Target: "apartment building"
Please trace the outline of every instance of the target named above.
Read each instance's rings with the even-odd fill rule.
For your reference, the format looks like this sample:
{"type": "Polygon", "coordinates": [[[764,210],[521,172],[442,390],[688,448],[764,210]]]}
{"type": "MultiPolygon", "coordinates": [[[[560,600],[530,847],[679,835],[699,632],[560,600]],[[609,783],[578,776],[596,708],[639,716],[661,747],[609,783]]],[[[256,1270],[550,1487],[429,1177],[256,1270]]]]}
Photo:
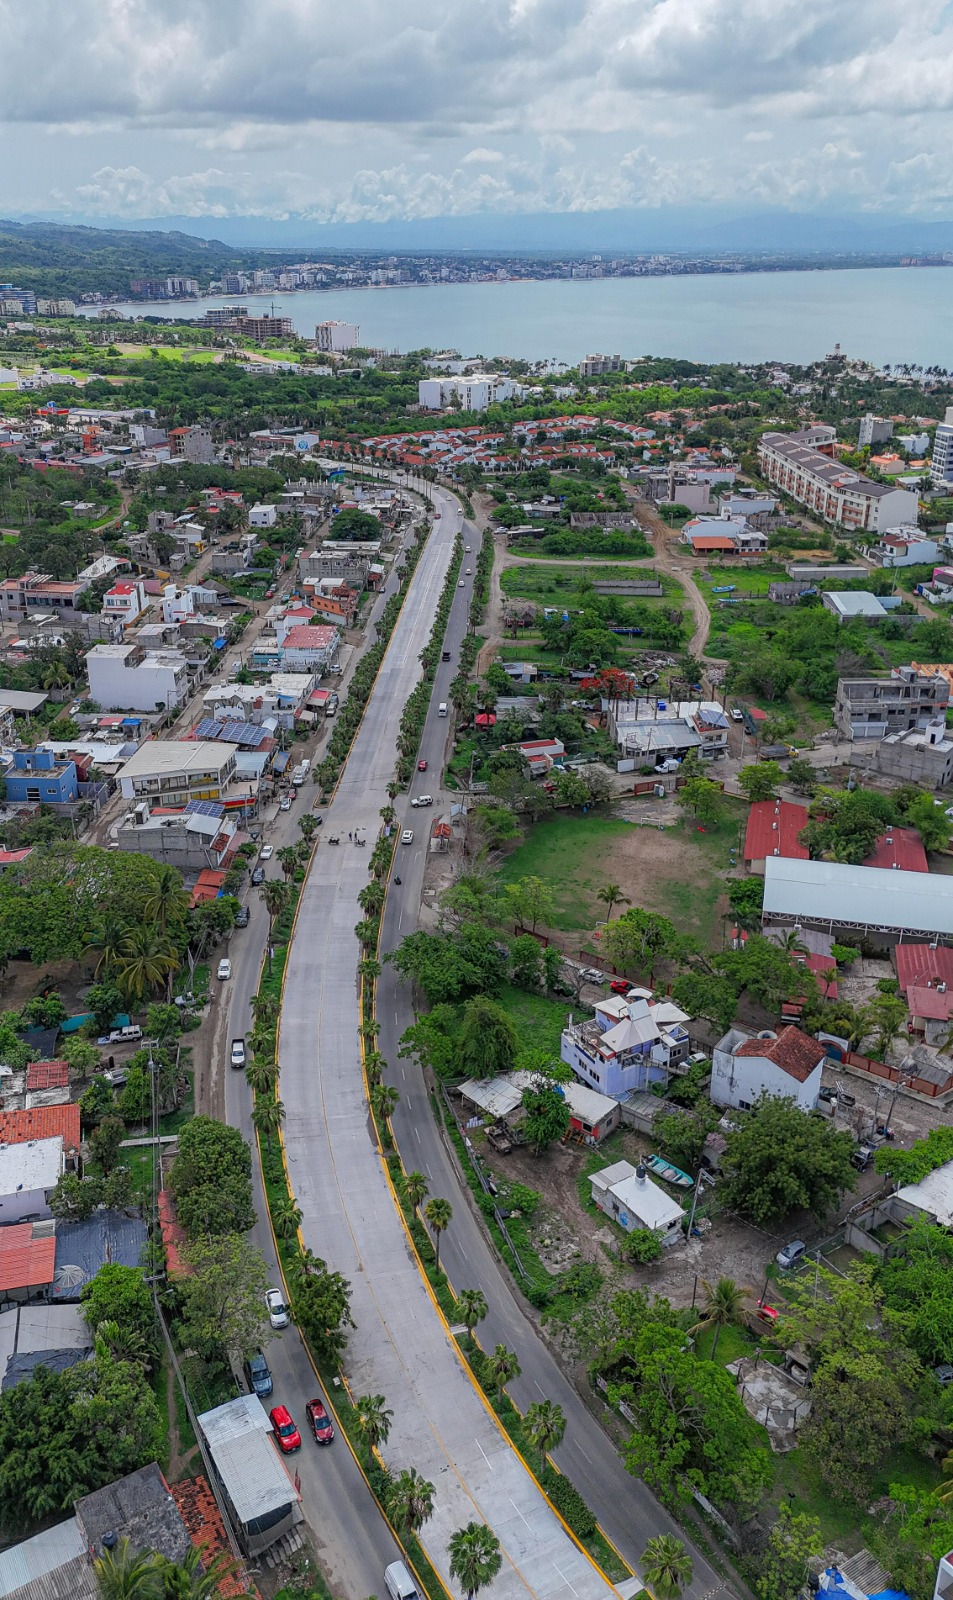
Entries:
{"type": "Polygon", "coordinates": [[[939,487],[953,485],[953,406],[946,408],[944,421],[937,426],[931,458],[931,479],[934,486],[939,487]]]}
{"type": "Polygon", "coordinates": [[[950,682],[941,673],[921,673],[911,666],[893,668],[888,677],[842,678],[838,681],[834,707],[834,725],[840,737],[846,739],[877,739],[924,729],[930,723],[944,717],[950,698],[950,682]]]}
{"type": "Polygon", "coordinates": [[[147,602],[144,586],[141,580],[120,580],[103,595],[103,614],[123,627],[128,626],[137,619],[146,608],[147,602]]]}
{"type": "Polygon", "coordinates": [[[38,612],[50,611],[58,615],[77,613],[79,597],[89,588],[89,583],[81,578],[70,581],[53,580],[50,576],[31,571],[19,577],[6,579],[0,585],[0,613],[4,621],[18,621],[38,612]]]}
{"type": "Polygon", "coordinates": [[[7,802],[16,803],[64,804],[77,800],[79,794],[77,768],[73,760],[60,757],[48,750],[16,750],[13,754],[13,767],[5,774],[7,802]]]}
{"type": "Polygon", "coordinates": [[[887,419],[868,414],[862,418],[859,433],[859,448],[870,447],[890,439],[893,434],[893,423],[887,419]]]}
{"type": "Polygon", "coordinates": [[[450,377],[418,380],[418,401],[422,407],[441,412],[455,406],[466,412],[480,412],[492,404],[513,398],[519,387],[500,374],[477,373],[450,377]]]}
{"type": "Polygon", "coordinates": [[[294,336],[293,322],[291,318],[265,315],[257,317],[247,316],[235,318],[231,325],[241,333],[259,342],[265,342],[271,339],[294,336]]]}
{"type": "Polygon", "coordinates": [[[188,695],[188,667],[185,655],[174,649],[145,650],[140,644],[99,644],[89,651],[86,662],[91,697],[103,710],[146,711],[167,710],[182,704],[188,695]]]}
{"type": "Polygon", "coordinates": [[[577,364],[580,377],[590,379],[608,372],[619,371],[622,367],[622,359],[620,355],[588,354],[577,364]]]}
{"type": "Polygon", "coordinates": [[[200,425],[181,427],[170,430],[168,436],[169,444],[177,454],[181,453],[187,462],[195,464],[211,464],[214,459],[214,453],[211,429],[200,425]]]}
{"type": "Polygon", "coordinates": [[[234,746],[216,741],[196,740],[163,741],[151,740],[143,744],[124,766],[119,775],[120,791],[126,799],[149,802],[153,806],[185,807],[191,800],[220,801],[236,771],[237,753],[234,746]]]}
{"type": "Polygon", "coordinates": [[[924,727],[888,735],[882,739],[876,749],[875,764],[878,772],[903,782],[911,782],[928,788],[941,789],[947,787],[953,779],[953,740],[947,737],[945,717],[941,716],[924,727]]]}
{"type": "Polygon", "coordinates": [[[343,353],[360,346],[360,326],[337,320],[328,320],[317,324],[315,330],[316,349],[320,352],[343,353]]]}
{"type": "Polygon", "coordinates": [[[904,524],[916,524],[918,500],[916,492],[877,482],[833,459],[835,430],[827,425],[817,424],[794,434],[767,433],[762,436],[758,448],[759,467],[765,478],[823,520],[850,530],[883,533],[904,524]]]}
{"type": "Polygon", "coordinates": [[[689,1017],[670,1001],[655,1001],[650,991],[633,992],[632,1000],[613,995],[597,1004],[593,1019],[568,1025],[561,1035],[560,1057],[585,1084],[610,1098],[645,1090],[653,1083],[667,1081],[669,1070],[687,1059],[691,1049],[687,1029],[689,1017]]]}

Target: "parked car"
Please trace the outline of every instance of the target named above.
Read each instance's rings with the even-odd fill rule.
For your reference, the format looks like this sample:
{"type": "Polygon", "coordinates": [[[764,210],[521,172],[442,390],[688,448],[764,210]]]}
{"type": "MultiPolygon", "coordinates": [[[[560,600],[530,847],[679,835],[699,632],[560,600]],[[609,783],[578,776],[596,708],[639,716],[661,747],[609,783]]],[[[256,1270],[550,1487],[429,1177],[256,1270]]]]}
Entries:
{"type": "Polygon", "coordinates": [[[731,721],[742,722],[744,719],[744,714],[739,708],[735,707],[730,710],[731,721]]]}
{"type": "Polygon", "coordinates": [[[604,973],[598,969],[592,968],[586,968],[582,970],[582,977],[588,981],[594,983],[601,984],[606,981],[606,977],[604,973]]]}
{"type": "Polygon", "coordinates": [[[428,763],[426,759],[418,760],[417,769],[420,773],[428,770],[428,763]]]}
{"type": "Polygon", "coordinates": [[[795,1240],[782,1247],[777,1253],[775,1259],[778,1266],[784,1270],[788,1270],[794,1266],[804,1257],[806,1250],[806,1245],[803,1241],[795,1240]]]}
{"type": "Polygon", "coordinates": [[[622,979],[615,979],[610,982],[610,991],[619,995],[627,995],[630,987],[628,980],[622,979]]]}
{"type": "Polygon", "coordinates": [[[829,1102],[837,1098],[838,1092],[836,1088],[822,1085],[818,1092],[819,1099],[829,1102]]]}
{"type": "Polygon", "coordinates": [[[235,927],[240,928],[244,928],[248,926],[250,919],[250,908],[246,905],[242,905],[236,915],[235,923],[235,927]]]}
{"type": "Polygon", "coordinates": [[[243,1363],[244,1374],[250,1390],[260,1398],[267,1398],[273,1391],[273,1379],[269,1368],[262,1353],[259,1349],[243,1363]]]}
{"type": "Polygon", "coordinates": [[[313,1435],[317,1444],[322,1445],[330,1444],[334,1437],[333,1427],[325,1406],[320,1397],[315,1397],[306,1404],[306,1412],[313,1435]]]}
{"type": "Polygon", "coordinates": [[[427,794],[413,797],[410,805],[414,808],[431,806],[434,802],[434,796],[427,794]]]}
{"type": "Polygon", "coordinates": [[[256,887],[262,884],[265,880],[266,875],[263,867],[256,867],[251,874],[251,884],[256,887]]]}
{"type": "Polygon", "coordinates": [[[413,830],[408,828],[403,830],[401,838],[402,845],[408,845],[412,844],[414,836],[413,830]]]}
{"type": "Polygon", "coordinates": [[[283,796],[279,803],[279,809],[283,812],[287,812],[291,810],[292,804],[292,799],[288,796],[283,796]]]}
{"type": "Polygon", "coordinates": [[[853,1151],[850,1158],[852,1166],[859,1172],[866,1171],[872,1163],[875,1151],[867,1144],[862,1144],[853,1151]]]}
{"type": "Polygon", "coordinates": [[[260,860],[266,862],[271,859],[274,853],[274,847],[270,844],[266,844],[262,846],[260,853],[260,860]]]}
{"type": "Polygon", "coordinates": [[[229,958],[224,957],[218,962],[217,973],[217,978],[221,981],[225,981],[231,979],[231,963],[229,958]]]}
{"type": "Polygon", "coordinates": [[[290,1325],[290,1317],[288,1308],[284,1302],[282,1292],[275,1287],[266,1291],[265,1297],[271,1326],[275,1329],[282,1329],[290,1325]]]}
{"type": "Polygon", "coordinates": [[[276,1438],[282,1453],[290,1453],[301,1448],[301,1436],[286,1406],[278,1405],[271,1410],[269,1415],[276,1438]]]}

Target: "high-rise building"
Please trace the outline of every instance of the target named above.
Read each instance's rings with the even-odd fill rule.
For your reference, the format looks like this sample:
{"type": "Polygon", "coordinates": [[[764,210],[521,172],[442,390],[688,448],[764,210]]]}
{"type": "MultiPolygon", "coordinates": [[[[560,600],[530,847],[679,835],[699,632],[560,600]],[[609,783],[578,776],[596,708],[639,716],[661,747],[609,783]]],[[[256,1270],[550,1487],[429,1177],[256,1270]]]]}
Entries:
{"type": "Polygon", "coordinates": [[[859,438],[859,447],[863,448],[890,439],[893,433],[893,425],[891,420],[868,414],[863,417],[860,425],[859,438]]]}
{"type": "Polygon", "coordinates": [[[318,351],[324,352],[343,353],[360,345],[360,326],[341,321],[329,320],[318,324],[315,329],[315,338],[318,351]]]}
{"type": "Polygon", "coordinates": [[[953,484],[953,405],[946,408],[944,421],[937,426],[931,460],[931,478],[934,485],[953,484]]]}

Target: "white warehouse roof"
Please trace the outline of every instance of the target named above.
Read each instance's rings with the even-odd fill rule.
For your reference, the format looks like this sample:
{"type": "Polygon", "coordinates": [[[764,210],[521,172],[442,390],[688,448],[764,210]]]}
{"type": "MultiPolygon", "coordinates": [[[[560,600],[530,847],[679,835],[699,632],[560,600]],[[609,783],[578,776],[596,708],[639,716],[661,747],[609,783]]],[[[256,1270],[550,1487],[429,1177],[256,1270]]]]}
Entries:
{"type": "Polygon", "coordinates": [[[800,921],[888,932],[914,932],[928,936],[953,936],[953,878],[934,874],[813,861],[802,861],[768,856],[765,864],[764,915],[766,920],[800,921]]]}
{"type": "Polygon", "coordinates": [[[245,1394],[198,1416],[198,1421],[219,1475],[239,1519],[244,1525],[289,1505],[298,1498],[289,1475],[270,1440],[272,1430],[267,1413],[256,1394],[245,1394]]]}

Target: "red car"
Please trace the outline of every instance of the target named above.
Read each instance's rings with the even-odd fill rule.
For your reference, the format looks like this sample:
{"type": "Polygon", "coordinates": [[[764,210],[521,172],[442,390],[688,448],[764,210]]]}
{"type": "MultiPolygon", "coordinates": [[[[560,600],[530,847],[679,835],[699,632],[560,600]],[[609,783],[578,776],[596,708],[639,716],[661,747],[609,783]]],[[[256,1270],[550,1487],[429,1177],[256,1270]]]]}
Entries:
{"type": "Polygon", "coordinates": [[[622,979],[613,979],[610,984],[610,991],[619,995],[626,995],[631,987],[630,983],[626,980],[622,979]]]}
{"type": "Polygon", "coordinates": [[[334,1437],[334,1432],[330,1418],[320,1397],[316,1397],[307,1403],[306,1412],[310,1426],[316,1442],[320,1445],[330,1444],[334,1437]]]}
{"type": "Polygon", "coordinates": [[[273,1408],[269,1414],[271,1423],[280,1448],[283,1453],[290,1453],[301,1448],[301,1436],[286,1406],[280,1405],[273,1408]]]}
{"type": "Polygon", "coordinates": [[[418,760],[417,770],[424,773],[428,768],[428,762],[424,759],[418,760]]]}

